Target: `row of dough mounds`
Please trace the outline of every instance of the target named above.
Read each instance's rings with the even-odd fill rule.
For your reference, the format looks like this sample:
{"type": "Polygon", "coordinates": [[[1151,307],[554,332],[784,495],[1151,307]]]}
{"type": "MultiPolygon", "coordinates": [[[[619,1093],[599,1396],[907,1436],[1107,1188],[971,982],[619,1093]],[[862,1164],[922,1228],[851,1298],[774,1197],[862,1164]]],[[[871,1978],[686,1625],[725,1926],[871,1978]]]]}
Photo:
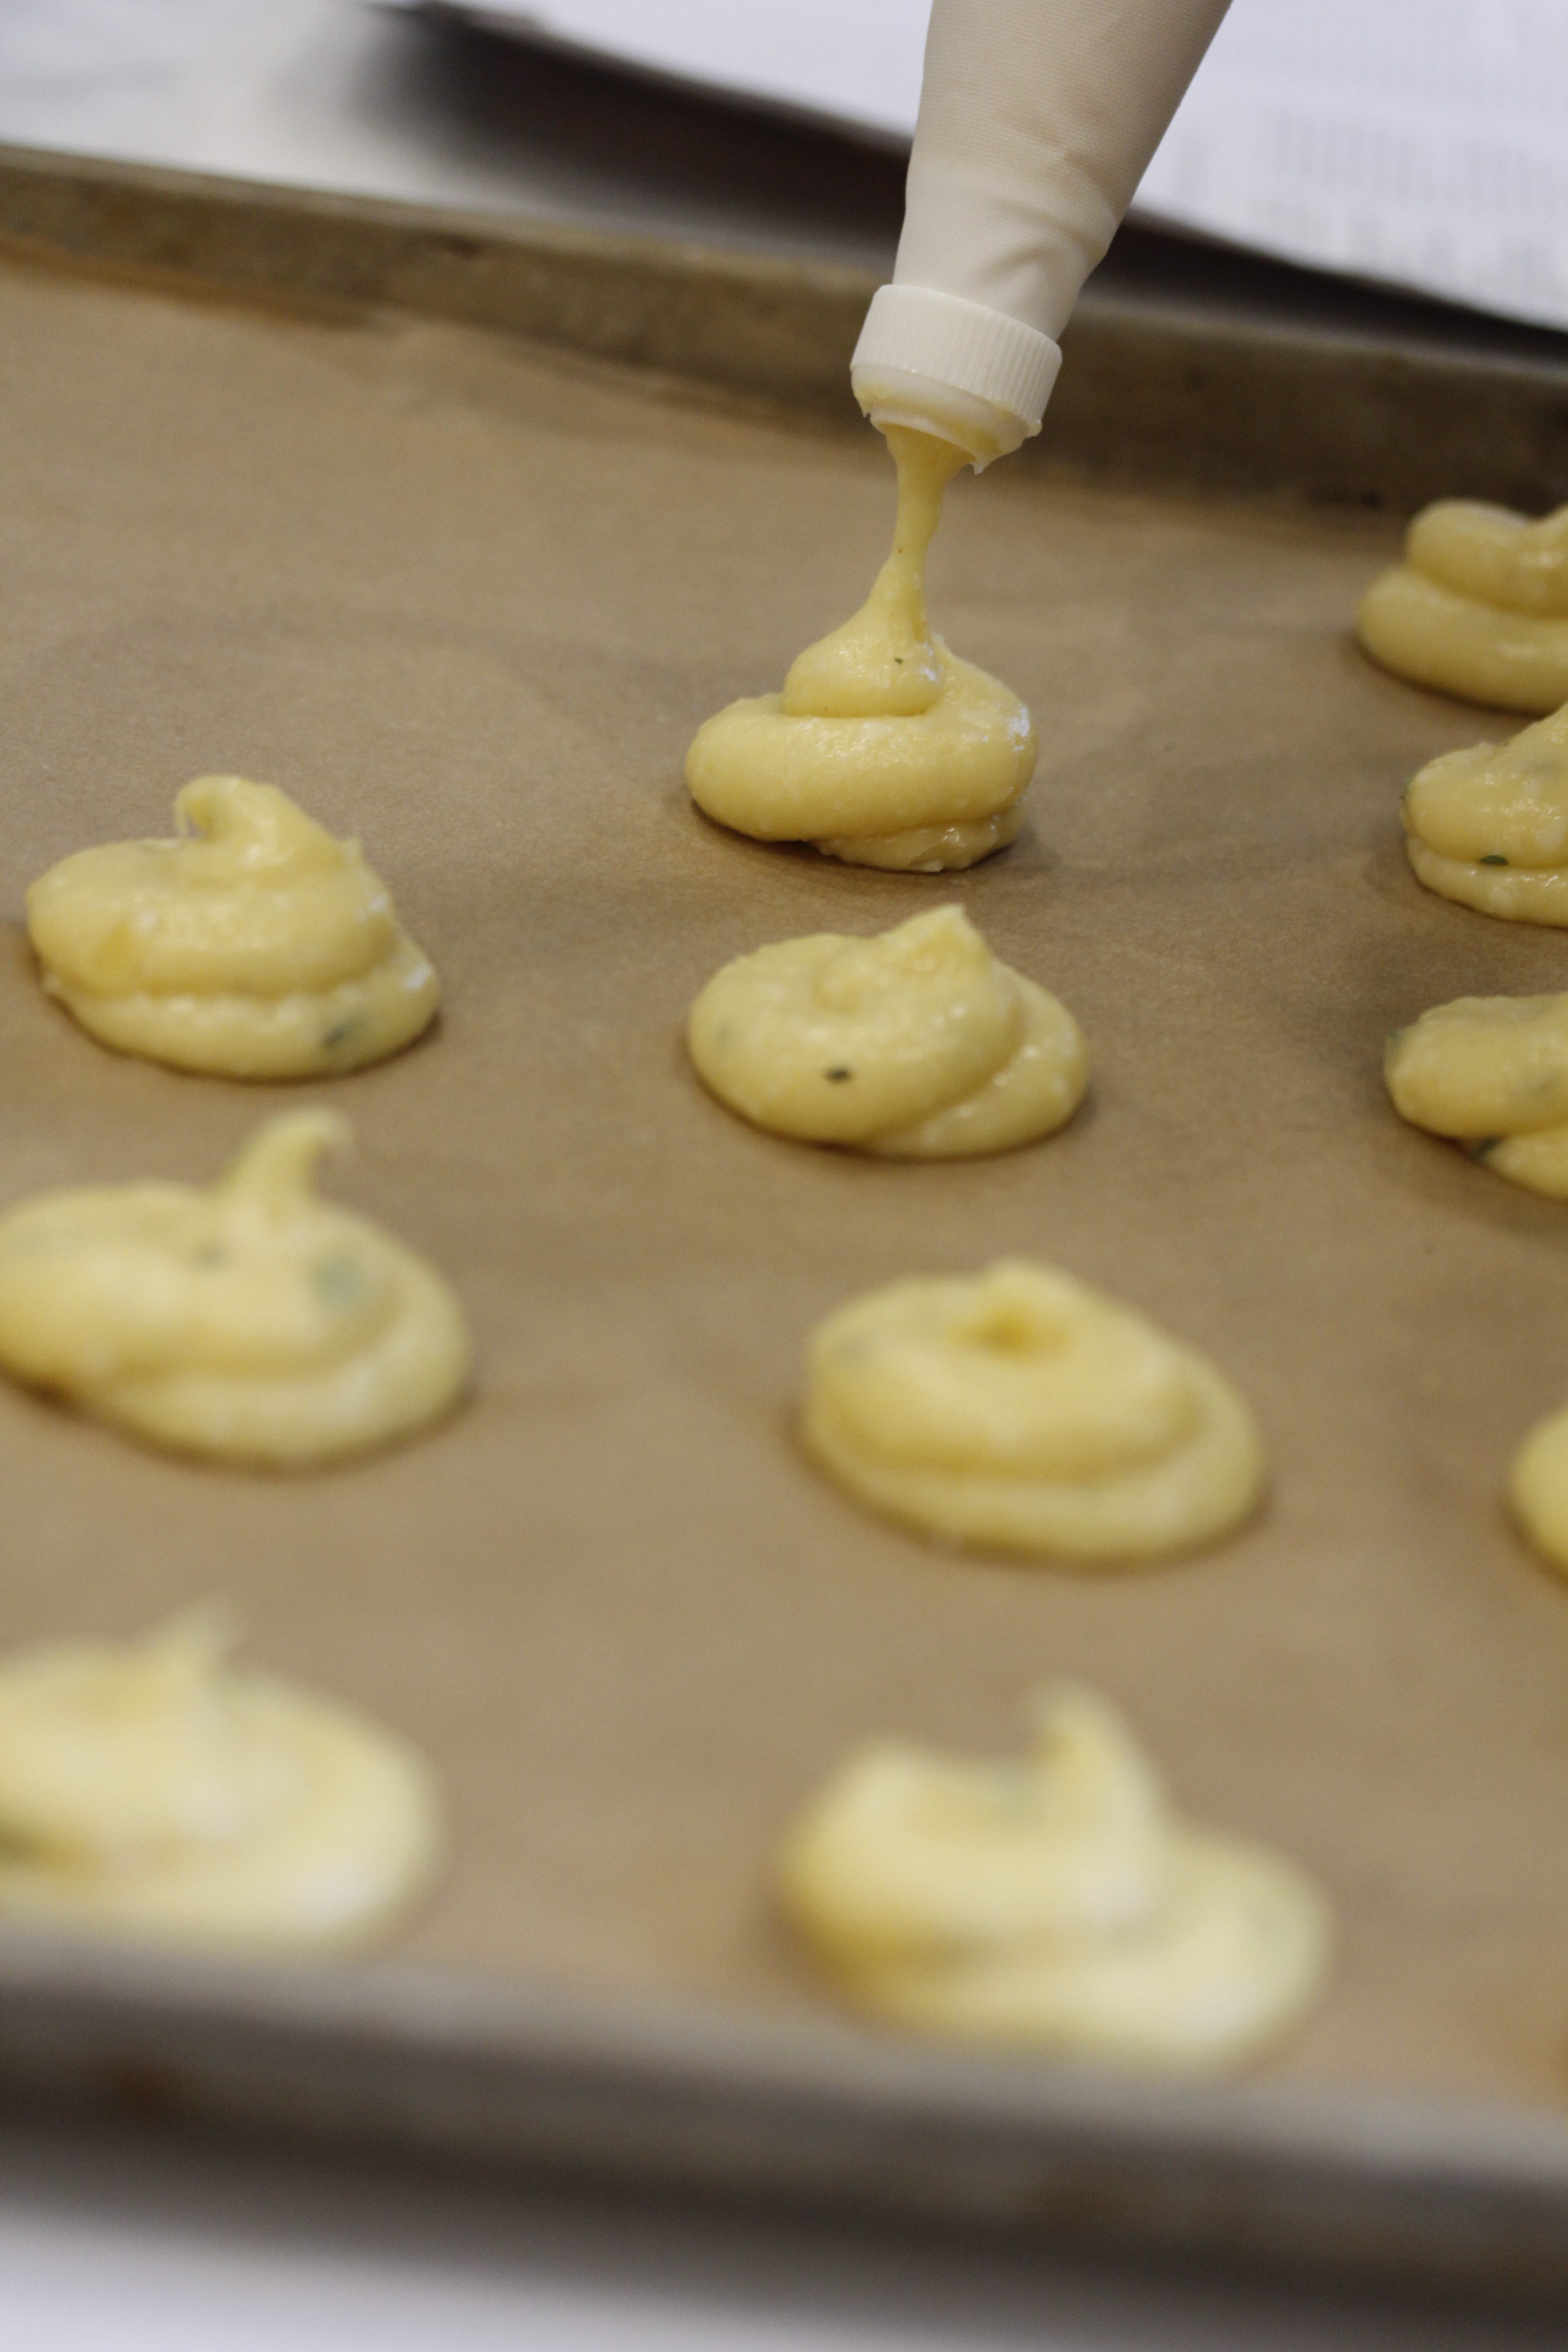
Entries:
{"type": "MultiPolygon", "coordinates": [[[[1542,716],[1502,745],[1488,741],[1436,757],[1414,776],[1401,802],[1408,859],[1419,882],[1437,895],[1488,917],[1568,928],[1568,506],[1535,522],[1493,505],[1444,500],[1418,514],[1407,535],[1404,562],[1373,584],[1357,613],[1357,631],[1365,648],[1401,677],[1474,700],[1542,716]]],[[[1471,1159],[1519,1186],[1553,1200],[1568,1200],[1568,992],[1520,998],[1469,996],[1430,1008],[1388,1040],[1384,1076],[1394,1108],[1408,1122],[1462,1145],[1471,1159]]],[[[1511,1507],[1537,1549],[1568,1571],[1568,1407],[1531,1430],[1515,1458],[1508,1486],[1511,1507]]]]}
{"type": "MultiPolygon", "coordinates": [[[[783,1915],[830,1979],[861,2011],[915,2031],[1178,2073],[1214,2073],[1250,2061],[1300,2020],[1321,1990],[1331,1941],[1327,1906],[1303,1874],[1262,1848],[1181,1822],[1115,1711],[1087,1690],[1062,1687],[1041,1695],[1034,1752],[1024,1765],[978,1764],[886,1742],[857,1751],[800,1811],[783,1842],[776,1878],[783,1915]]],[[[139,1643],[52,1643],[0,1658],[0,1916],[57,1931],[276,1956],[359,1950],[393,1925],[437,1880],[446,1844],[445,1806],[434,1775],[416,1748],[356,1711],[231,1658],[235,1628],[212,1604],[187,1611],[139,1643]]]]}

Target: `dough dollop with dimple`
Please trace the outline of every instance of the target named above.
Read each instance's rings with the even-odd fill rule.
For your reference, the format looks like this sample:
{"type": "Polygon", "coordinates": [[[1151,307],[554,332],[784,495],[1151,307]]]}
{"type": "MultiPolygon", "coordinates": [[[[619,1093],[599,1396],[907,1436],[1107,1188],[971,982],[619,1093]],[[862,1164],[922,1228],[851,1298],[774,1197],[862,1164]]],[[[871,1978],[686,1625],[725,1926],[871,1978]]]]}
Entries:
{"type": "Polygon", "coordinates": [[[314,1166],[328,1145],[347,1141],[347,1123],[329,1110],[288,1113],[261,1127],[228,1172],[208,1190],[160,1181],[56,1192],[26,1201],[0,1218],[0,1367],[20,1381],[56,1391],[88,1412],[167,1448],[257,1466],[301,1467],[383,1445],[442,1415],[468,1379],[470,1345],[461,1308],[436,1270],[368,1220],[323,1201],[314,1190],[314,1166]]]}
{"type": "Polygon", "coordinates": [[[1325,1982],[1331,1942],[1329,1912],[1318,1891],[1294,1865],[1259,1846],[1180,1821],[1121,1717],[1093,1692],[1068,1685],[1042,1694],[1033,1753],[1021,1763],[968,1761],[892,1741],[867,1746],[847,1760],[792,1827],[780,1859],[779,1887],[785,1916],[855,2006],[880,2021],[934,2035],[1185,2074],[1230,2070],[1265,2051],[1309,2011],[1325,1982]]]}
{"type": "Polygon", "coordinates": [[[1363,596],[1355,621],[1362,646],[1380,663],[1411,681],[1498,708],[1543,715],[1568,699],[1568,505],[1536,521],[1490,503],[1449,499],[1427,507],[1410,525],[1402,563],[1382,575],[1363,596]]]}
{"type": "Polygon", "coordinates": [[[952,653],[928,625],[923,570],[947,483],[966,460],[962,451],[928,435],[891,425],[887,436],[899,468],[899,503],[893,549],[860,613],[795,660],[782,691],[737,700],[705,722],[689,750],[685,775],[694,800],[710,817],[738,832],[768,841],[805,841],[847,863],[931,873],[969,866],[1016,838],[1038,746],[1026,706],[998,680],[952,653]]]}
{"type": "Polygon", "coordinates": [[[905,1279],[855,1299],[828,1317],[811,1338],[802,1435],[808,1452],[838,1485],[871,1508],[950,1541],[1087,1563],[1147,1559],[1191,1549],[1227,1534],[1251,1513],[1262,1495],[1266,1468],[1255,1422],[1237,1392],[1203,1357],[1165,1336],[1143,1318],[1061,1272],[1030,1262],[1010,1259],[974,1276],[905,1279]]]}
{"type": "Polygon", "coordinates": [[[355,1947],[382,1933],[431,1883],[444,1847],[443,1809],[432,1771],[411,1746],[360,1715],[273,1675],[231,1664],[232,1633],[220,1612],[193,1610],[137,1644],[58,1643],[0,1658],[0,1915],[53,1928],[258,1950],[311,1951],[355,1947]]]}
{"type": "Polygon", "coordinates": [[[431,964],[401,928],[385,886],[365,863],[358,842],[337,840],[276,787],[234,776],[203,776],[185,785],[175,798],[176,837],[111,844],[72,854],[40,877],[27,892],[28,929],[48,989],[89,1033],[113,1049],[184,1069],[246,1079],[287,1079],[348,1072],[395,1054],[426,1029],[439,1005],[439,983],[431,964]]]}
{"type": "Polygon", "coordinates": [[[1418,880],[1437,894],[1497,918],[1552,926],[1568,926],[1568,706],[1499,746],[1487,743],[1441,755],[1421,770],[1407,787],[1403,803],[1407,855],[1418,880]]]}
{"type": "Polygon", "coordinates": [[[762,1128],[799,1139],[847,1146],[890,1159],[940,1159],[1004,1151],[1058,1129],[1080,1104],[1087,1082],[1087,1057],[1078,1024],[1055,997],[997,961],[960,908],[949,906],[915,917],[879,938],[814,935],[763,948],[727,964],[700,993],[689,1019],[689,1048],[701,1078],[720,1099],[762,1128]]]}

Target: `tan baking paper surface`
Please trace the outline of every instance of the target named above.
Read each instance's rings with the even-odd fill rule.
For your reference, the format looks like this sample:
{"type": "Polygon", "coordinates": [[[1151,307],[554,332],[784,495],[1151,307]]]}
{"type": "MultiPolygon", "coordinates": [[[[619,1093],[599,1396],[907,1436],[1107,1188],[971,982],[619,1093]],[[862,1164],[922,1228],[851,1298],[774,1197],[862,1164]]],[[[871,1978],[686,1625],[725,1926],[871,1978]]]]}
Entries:
{"type": "Polygon", "coordinates": [[[256,1121],[288,1099],[340,1101],[360,1145],[331,1182],[447,1271],[478,1326],[483,1381],[462,1419],[395,1456],[289,1484],[178,1465],[9,1389],[0,1390],[0,1639],[132,1631],[205,1591],[233,1595],[263,1659],[361,1702],[423,1743],[448,1780],[458,1829],[452,1876],[404,1947],[415,1958],[505,1977],[805,2010],[817,1997],[770,1922],[764,1865],[780,1822],[851,1740],[877,1731],[994,1750],[1019,1739],[1029,1685],[1061,1671],[1090,1677],[1127,1708],[1194,1812],[1271,1840],[1321,1875],[1344,1920],[1334,1999],[1284,2065],[1300,2079],[1468,2088],[1554,2101],[1568,2089],[1568,1596],[1507,1530],[1497,1496],[1514,1441],[1568,1391],[1568,1211],[1524,1196],[1393,1118],[1378,1079],[1384,1032],[1455,993],[1568,986],[1568,939],[1497,924],[1421,894],[1399,853],[1396,793],[1421,761],[1489,731],[1484,719],[1374,673],[1347,640],[1353,597],[1394,541],[1390,524],[1092,493],[1005,467],[955,490],[931,572],[937,625],[1032,702],[1044,740],[1031,831],[1012,855],[952,882],[879,876],[725,836],[693,814],[679,779],[689,735],[722,699],[778,683],[793,653],[858,603],[886,545],[892,478],[879,444],[721,412],[452,329],[248,311],[13,266],[0,272],[0,755],[3,759],[0,1202],[53,1183],[216,1173],[256,1121]],[[866,1517],[818,1481],[791,1446],[800,1345],[816,1317],[861,1285],[1032,1252],[1112,1289],[1211,1354],[1257,1404],[1278,1475],[1268,1516],[1210,1559],[1109,1579],[952,1559],[866,1517]],[[174,789],[193,772],[236,769],[278,782],[368,849],[447,987],[439,1031],[397,1063],[334,1086],[263,1092],[176,1076],[100,1051],[40,995],[16,919],[31,877],[82,844],[165,828],[174,789]],[[700,1092],[678,1043],[689,997],[726,957],[794,932],[873,929],[956,896],[1003,957],[1063,995],[1089,1034],[1092,1104],[1060,1139],[992,1163],[900,1168],[754,1135],[700,1092]]]}

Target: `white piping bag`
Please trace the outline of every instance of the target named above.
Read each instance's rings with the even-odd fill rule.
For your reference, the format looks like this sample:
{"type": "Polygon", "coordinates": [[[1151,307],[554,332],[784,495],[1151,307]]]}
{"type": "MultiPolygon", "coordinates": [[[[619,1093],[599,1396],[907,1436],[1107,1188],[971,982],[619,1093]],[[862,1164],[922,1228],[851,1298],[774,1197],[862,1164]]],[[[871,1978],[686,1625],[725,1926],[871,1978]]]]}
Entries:
{"type": "Polygon", "coordinates": [[[1228,0],[933,0],[895,278],[874,296],[851,366],[854,393],[873,423],[910,425],[963,447],[978,469],[1037,433],[1061,361],[1058,340],[1086,278],[1102,257],[1173,115],[1225,14],[1228,0]]]}

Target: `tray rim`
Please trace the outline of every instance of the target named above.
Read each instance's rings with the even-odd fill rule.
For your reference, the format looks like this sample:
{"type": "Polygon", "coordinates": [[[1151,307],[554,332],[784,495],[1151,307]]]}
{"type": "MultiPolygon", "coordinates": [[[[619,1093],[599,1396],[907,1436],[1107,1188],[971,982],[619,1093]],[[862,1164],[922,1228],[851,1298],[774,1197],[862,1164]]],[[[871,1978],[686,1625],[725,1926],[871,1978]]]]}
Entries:
{"type": "Polygon", "coordinates": [[[137,2120],[237,2127],[416,2157],[453,2158],[588,2180],[853,2211],[895,2222],[937,2222],[1021,2241],[1196,2256],[1559,2302],[1568,2295],[1568,2120],[1552,2110],[1472,2099],[1254,2084],[1199,2087],[932,2048],[822,2018],[751,2017],[688,2001],[500,1983],[395,1962],[278,1967],[64,1939],[10,1928],[0,1931],[0,2077],[10,2093],[137,2120]]]}
{"type": "MultiPolygon", "coordinates": [[[[847,385],[849,358],[879,273],[851,265],[619,233],[539,218],[342,194],[0,143],[0,243],[22,254],[127,270],[170,288],[407,312],[495,331],[844,426],[859,422],[847,385]]],[[[1560,360],[1475,351],[1458,335],[1405,336],[1315,322],[1226,316],[1205,302],[1103,289],[1090,281],[1066,339],[1067,360],[1044,434],[1013,463],[1047,464],[1098,478],[1405,512],[1457,489],[1530,509],[1568,499],[1568,336],[1560,360]]]]}

